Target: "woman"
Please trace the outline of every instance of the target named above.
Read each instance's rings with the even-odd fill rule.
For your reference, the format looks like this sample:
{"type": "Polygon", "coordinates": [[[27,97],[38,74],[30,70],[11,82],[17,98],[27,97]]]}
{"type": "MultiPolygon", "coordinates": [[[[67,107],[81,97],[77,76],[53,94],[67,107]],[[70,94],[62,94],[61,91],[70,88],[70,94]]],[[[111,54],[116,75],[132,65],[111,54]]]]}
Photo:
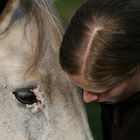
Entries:
{"type": "Polygon", "coordinates": [[[83,89],[83,98],[85,102],[90,102],[94,101],[101,102],[103,128],[104,140],[140,140],[140,120],[139,122],[140,114],[140,67],[139,69],[140,63],[140,0],[88,0],[79,8],[73,17],[64,35],[60,50],[60,63],[63,69],[68,75],[74,84],[83,89]]]}

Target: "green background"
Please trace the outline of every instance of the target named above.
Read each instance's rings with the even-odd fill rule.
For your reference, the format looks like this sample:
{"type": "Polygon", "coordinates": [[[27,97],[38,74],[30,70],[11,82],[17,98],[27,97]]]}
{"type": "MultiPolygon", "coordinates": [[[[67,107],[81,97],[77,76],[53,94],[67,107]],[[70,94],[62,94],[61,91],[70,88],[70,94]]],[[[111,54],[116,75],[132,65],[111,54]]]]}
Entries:
{"type": "MultiPolygon", "coordinates": [[[[71,18],[74,14],[76,10],[84,1],[85,0],[54,0],[54,4],[56,8],[57,9],[60,16],[61,21],[64,27],[66,28],[68,24],[69,23],[71,18]]],[[[98,103],[92,103],[88,104],[85,104],[88,116],[90,127],[93,135],[95,139],[96,140],[102,140],[101,128],[100,113],[100,108],[98,103]]]]}

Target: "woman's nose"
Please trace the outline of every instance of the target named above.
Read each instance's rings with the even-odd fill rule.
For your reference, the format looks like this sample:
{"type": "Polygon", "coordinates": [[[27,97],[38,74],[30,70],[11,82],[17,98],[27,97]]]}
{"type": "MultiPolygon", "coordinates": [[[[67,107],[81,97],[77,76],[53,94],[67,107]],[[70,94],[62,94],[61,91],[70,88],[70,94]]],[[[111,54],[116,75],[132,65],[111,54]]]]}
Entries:
{"type": "Polygon", "coordinates": [[[99,97],[98,95],[88,91],[84,90],[83,96],[83,100],[87,103],[94,102],[92,101],[96,101],[100,98],[99,97]]]}

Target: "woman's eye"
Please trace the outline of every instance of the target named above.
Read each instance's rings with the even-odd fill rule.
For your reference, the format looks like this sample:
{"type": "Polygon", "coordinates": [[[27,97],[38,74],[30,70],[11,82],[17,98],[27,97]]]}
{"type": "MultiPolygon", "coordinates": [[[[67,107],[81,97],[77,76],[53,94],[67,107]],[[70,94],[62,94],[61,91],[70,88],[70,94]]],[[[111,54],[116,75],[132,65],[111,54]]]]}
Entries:
{"type": "Polygon", "coordinates": [[[24,88],[26,89],[20,89],[13,91],[13,93],[18,101],[21,103],[25,104],[29,104],[30,105],[36,102],[37,102],[36,96],[35,95],[33,91],[31,90],[33,89],[26,88],[28,89],[24,88]]]}

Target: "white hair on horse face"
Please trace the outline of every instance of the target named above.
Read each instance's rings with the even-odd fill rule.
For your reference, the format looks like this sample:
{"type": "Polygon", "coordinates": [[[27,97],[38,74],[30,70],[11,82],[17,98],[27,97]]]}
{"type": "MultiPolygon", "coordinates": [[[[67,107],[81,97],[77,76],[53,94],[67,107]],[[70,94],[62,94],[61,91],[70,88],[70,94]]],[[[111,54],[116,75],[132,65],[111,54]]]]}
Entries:
{"type": "Polygon", "coordinates": [[[0,5],[2,1],[5,3],[1,13],[0,14],[0,82],[0,113],[1,111],[0,120],[0,140],[72,140],[91,140],[93,139],[91,135],[82,101],[77,89],[69,80],[65,73],[61,70],[58,59],[59,53],[59,48],[62,37],[62,27],[54,12],[51,5],[49,5],[47,0],[0,0],[0,5]]]}
{"type": "Polygon", "coordinates": [[[44,102],[44,98],[43,95],[44,97],[44,92],[42,92],[40,87],[41,86],[37,85],[37,88],[36,88],[30,91],[34,92],[35,96],[36,96],[37,102],[36,102],[31,105],[26,104],[28,105],[26,105],[27,107],[32,109],[32,112],[37,112],[38,110],[43,108],[44,104],[45,100],[44,102]]]}

